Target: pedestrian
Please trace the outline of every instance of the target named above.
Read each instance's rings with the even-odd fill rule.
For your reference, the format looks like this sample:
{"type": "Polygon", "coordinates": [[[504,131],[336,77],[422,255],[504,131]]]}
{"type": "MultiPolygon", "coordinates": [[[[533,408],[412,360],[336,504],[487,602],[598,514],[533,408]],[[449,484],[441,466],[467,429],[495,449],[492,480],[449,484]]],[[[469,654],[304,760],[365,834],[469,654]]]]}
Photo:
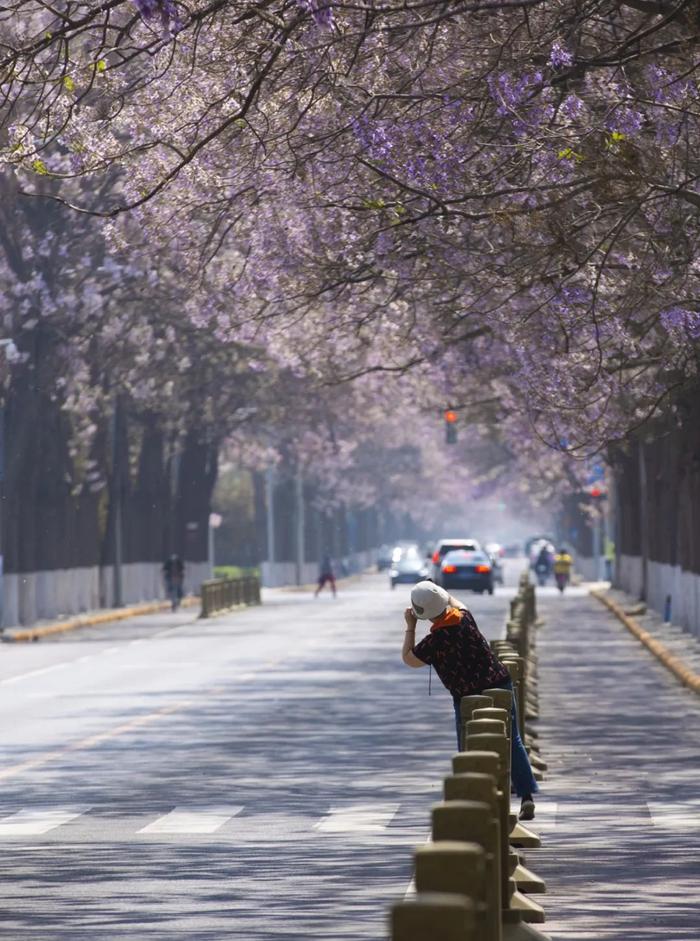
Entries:
{"type": "MultiPolygon", "coordinates": [[[[503,688],[512,691],[512,683],[505,665],[498,660],[485,637],[480,633],[472,613],[444,589],[430,581],[420,581],[411,590],[411,606],[404,611],[406,627],[401,658],[407,666],[418,668],[427,665],[433,667],[444,686],[452,696],[457,732],[458,749],[461,747],[460,735],[461,727],[460,703],[463,696],[479,694],[490,688],[503,688]],[[417,619],[430,620],[430,632],[416,645],[415,638],[417,619]]],[[[511,767],[513,789],[521,799],[520,819],[530,820],[534,817],[535,807],[533,796],[538,789],[525,748],[519,734],[514,697],[511,710],[512,742],[511,767]]]]}
{"type": "Polygon", "coordinates": [[[560,593],[563,593],[569,582],[573,564],[573,560],[571,556],[565,548],[561,548],[554,558],[554,564],[553,564],[555,580],[560,593]]]}
{"type": "Polygon", "coordinates": [[[172,553],[165,561],[162,567],[162,571],[165,584],[166,595],[171,602],[172,610],[176,611],[180,604],[183,596],[184,582],[184,573],[185,569],[183,560],[176,553],[172,553]]]}
{"type": "Polygon", "coordinates": [[[552,549],[548,544],[542,546],[536,559],[534,567],[537,577],[539,586],[544,586],[550,575],[552,570],[552,566],[553,556],[552,549]]]}
{"type": "Polygon", "coordinates": [[[329,553],[324,553],[319,566],[319,576],[318,585],[314,597],[317,597],[327,582],[329,583],[334,599],[337,595],[336,584],[332,560],[329,553]]]}

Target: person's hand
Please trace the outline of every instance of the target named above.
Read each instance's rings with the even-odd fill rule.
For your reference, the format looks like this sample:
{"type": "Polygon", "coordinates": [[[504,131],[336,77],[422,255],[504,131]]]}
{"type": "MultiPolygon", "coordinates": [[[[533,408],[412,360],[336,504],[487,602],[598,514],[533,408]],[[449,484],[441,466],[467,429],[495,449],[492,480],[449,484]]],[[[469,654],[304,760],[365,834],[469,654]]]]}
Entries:
{"type": "Polygon", "coordinates": [[[404,615],[405,621],[408,629],[415,629],[416,627],[417,620],[416,616],[411,607],[405,608],[404,615]]]}

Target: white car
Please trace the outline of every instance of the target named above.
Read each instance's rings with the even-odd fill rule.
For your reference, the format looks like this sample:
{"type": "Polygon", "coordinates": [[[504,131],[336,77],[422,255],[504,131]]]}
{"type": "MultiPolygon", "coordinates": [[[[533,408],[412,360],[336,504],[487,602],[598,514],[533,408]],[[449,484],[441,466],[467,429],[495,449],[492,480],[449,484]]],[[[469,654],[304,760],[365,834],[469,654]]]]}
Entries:
{"type": "Polygon", "coordinates": [[[444,557],[447,553],[456,550],[481,551],[481,546],[477,540],[469,538],[440,539],[435,545],[432,557],[431,577],[436,584],[441,584],[441,564],[444,557]]]}

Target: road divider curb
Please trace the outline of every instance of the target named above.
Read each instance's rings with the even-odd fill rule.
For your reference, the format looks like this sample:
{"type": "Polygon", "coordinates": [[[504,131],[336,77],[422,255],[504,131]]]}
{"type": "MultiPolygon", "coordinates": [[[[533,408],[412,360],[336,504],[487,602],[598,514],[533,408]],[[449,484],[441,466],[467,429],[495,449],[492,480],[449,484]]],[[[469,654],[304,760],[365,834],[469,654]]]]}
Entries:
{"type": "MultiPolygon", "coordinates": [[[[139,616],[170,610],[172,603],[165,601],[134,605],[119,609],[112,609],[89,615],[82,615],[45,625],[34,627],[15,629],[6,629],[2,635],[2,641],[8,643],[37,641],[45,637],[68,632],[82,628],[101,626],[139,616]]],[[[183,598],[182,607],[193,607],[199,604],[200,600],[198,596],[183,598]]]]}
{"type": "Polygon", "coordinates": [[[590,594],[606,606],[651,653],[685,686],[694,692],[700,694],[700,676],[691,669],[678,657],[671,653],[665,645],[640,626],[638,622],[624,611],[617,603],[603,592],[591,589],[590,594]]]}
{"type": "MultiPolygon", "coordinates": [[[[533,757],[537,754],[528,723],[538,718],[536,634],[538,626],[534,588],[524,572],[508,618],[505,640],[492,641],[492,649],[507,667],[514,689],[498,688],[484,690],[482,694],[462,697],[460,704],[460,751],[452,757],[452,773],[443,780],[444,801],[432,809],[432,842],[415,850],[415,896],[394,904],[390,920],[392,941],[424,941],[438,937],[447,941],[503,941],[549,941],[549,937],[533,925],[545,922],[545,910],[528,895],[546,892],[545,883],[526,866],[519,850],[525,847],[536,848],[542,844],[539,836],[520,822],[510,803],[513,736],[517,731],[533,757]],[[471,925],[466,924],[460,911],[431,902],[442,893],[462,903],[474,915],[471,925]],[[414,913],[424,916],[419,926],[415,924],[414,913]]],[[[539,758],[539,778],[547,764],[539,758]]]]}

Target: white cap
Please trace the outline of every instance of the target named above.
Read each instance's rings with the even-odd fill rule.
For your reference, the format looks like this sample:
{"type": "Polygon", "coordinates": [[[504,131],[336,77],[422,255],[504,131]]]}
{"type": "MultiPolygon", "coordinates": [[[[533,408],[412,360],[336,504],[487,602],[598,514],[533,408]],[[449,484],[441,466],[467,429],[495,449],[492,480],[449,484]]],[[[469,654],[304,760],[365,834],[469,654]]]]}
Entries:
{"type": "Polygon", "coordinates": [[[411,592],[411,608],[418,619],[433,619],[442,614],[448,605],[449,595],[443,588],[430,581],[421,581],[414,586],[411,592]]]}

